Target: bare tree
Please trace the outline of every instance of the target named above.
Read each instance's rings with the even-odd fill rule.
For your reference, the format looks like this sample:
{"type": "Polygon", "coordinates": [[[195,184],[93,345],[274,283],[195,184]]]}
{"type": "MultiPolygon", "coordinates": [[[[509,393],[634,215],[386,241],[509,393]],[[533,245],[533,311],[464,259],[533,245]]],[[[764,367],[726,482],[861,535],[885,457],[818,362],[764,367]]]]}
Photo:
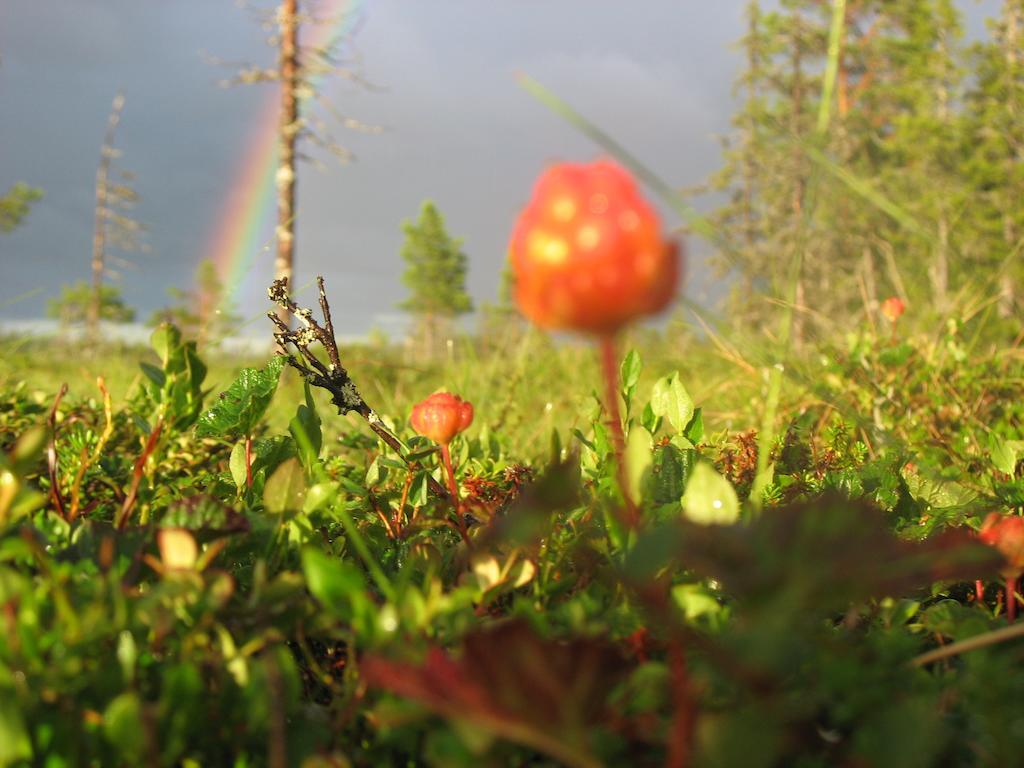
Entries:
{"type": "Polygon", "coordinates": [[[133,186],[134,176],[129,172],[116,168],[115,161],[122,154],[114,146],[115,136],[125,101],[123,94],[119,91],[114,98],[105,133],[96,177],[94,230],[91,269],[91,297],[86,315],[87,337],[94,343],[99,340],[101,319],[104,301],[109,298],[104,291],[104,277],[118,277],[116,270],[111,269],[111,264],[122,267],[130,263],[111,254],[110,249],[115,248],[122,251],[145,251],[147,247],[143,240],[145,227],[129,215],[130,209],[137,203],[139,198],[133,186]]]}
{"type": "MultiPolygon", "coordinates": [[[[273,12],[254,10],[254,14],[271,33],[268,43],[277,49],[277,66],[270,69],[252,65],[237,65],[237,73],[226,85],[274,82],[280,86],[280,108],[278,120],[278,164],[276,176],[277,208],[275,279],[294,283],[297,168],[297,160],[317,160],[301,150],[304,141],[346,164],[353,158],[352,153],[334,138],[331,123],[365,132],[379,132],[379,127],[365,124],[340,112],[324,96],[320,84],[327,78],[338,77],[372,88],[359,72],[359,59],[341,50],[347,38],[333,37],[318,45],[302,45],[302,39],[309,31],[330,29],[339,23],[339,17],[319,14],[315,0],[282,0],[273,12]],[[326,119],[311,108],[311,101],[315,103],[326,119]]],[[[291,319],[282,309],[278,318],[287,323],[291,319]]]]}

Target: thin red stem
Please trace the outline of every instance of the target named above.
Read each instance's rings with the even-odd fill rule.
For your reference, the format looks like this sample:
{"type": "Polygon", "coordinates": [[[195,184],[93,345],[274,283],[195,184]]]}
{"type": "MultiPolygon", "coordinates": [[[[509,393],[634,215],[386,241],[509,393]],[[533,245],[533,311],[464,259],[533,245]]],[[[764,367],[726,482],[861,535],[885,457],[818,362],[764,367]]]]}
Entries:
{"type": "Polygon", "coordinates": [[[666,768],[688,768],[696,719],[695,705],[692,695],[685,654],[678,639],[674,639],[669,649],[669,662],[672,679],[672,691],[675,710],[671,728],[668,737],[668,754],[665,764],[666,768]]]}
{"type": "Polygon", "coordinates": [[[626,506],[623,522],[627,528],[634,528],[637,524],[637,508],[629,493],[625,459],[625,441],[619,404],[619,376],[617,355],[614,337],[609,334],[601,337],[600,343],[602,371],[605,382],[605,397],[616,459],[617,481],[626,506]]]}
{"type": "Polygon", "coordinates": [[[247,488],[251,488],[253,483],[252,468],[252,439],[251,435],[246,435],[245,444],[245,454],[246,476],[247,488]]]}
{"type": "Polygon", "coordinates": [[[451,496],[452,503],[455,513],[458,530],[461,536],[468,546],[470,542],[466,525],[461,509],[461,503],[459,494],[457,481],[455,475],[448,445],[442,443],[441,448],[442,458],[447,471],[448,481],[448,489],[451,496]]]}
{"type": "Polygon", "coordinates": [[[984,583],[981,579],[975,581],[976,602],[980,604],[984,601],[984,596],[985,590],[984,583]]]}
{"type": "Polygon", "coordinates": [[[144,448],[134,464],[131,485],[116,521],[117,530],[124,530],[137,499],[139,487],[144,474],[146,462],[154,450],[163,428],[163,419],[159,418],[156,423],[145,444],[144,448]]]}
{"type": "Polygon", "coordinates": [[[1007,618],[1009,623],[1014,623],[1016,618],[1017,606],[1016,590],[1017,586],[1017,578],[1007,578],[1006,583],[1006,600],[1007,618]]]}

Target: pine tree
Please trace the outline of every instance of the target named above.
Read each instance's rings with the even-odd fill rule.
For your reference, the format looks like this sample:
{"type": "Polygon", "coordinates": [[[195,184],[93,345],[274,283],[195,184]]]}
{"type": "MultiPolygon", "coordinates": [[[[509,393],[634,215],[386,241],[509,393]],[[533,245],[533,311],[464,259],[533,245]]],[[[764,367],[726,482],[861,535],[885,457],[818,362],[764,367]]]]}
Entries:
{"type": "Polygon", "coordinates": [[[434,353],[439,331],[459,315],[473,311],[472,301],[466,290],[467,258],[462,249],[462,240],[450,236],[446,231],[444,219],[432,201],[428,200],[422,204],[418,221],[405,220],[402,224],[405,239],[400,253],[407,265],[402,281],[410,291],[410,296],[398,306],[417,316],[425,350],[430,354],[434,353]]]}
{"type": "Polygon", "coordinates": [[[726,151],[726,166],[713,185],[730,194],[729,202],[716,213],[717,225],[735,249],[730,262],[742,271],[740,314],[749,316],[753,289],[788,297],[789,264],[800,257],[801,267],[795,288],[794,340],[798,342],[806,325],[834,324],[835,318],[855,317],[867,294],[870,308],[882,282],[875,270],[879,257],[887,265],[889,291],[905,292],[899,272],[930,275],[929,284],[915,291],[919,298],[931,297],[940,307],[947,301],[958,244],[954,225],[966,193],[956,157],[963,127],[957,112],[963,75],[957,64],[960,18],[951,0],[847,0],[838,54],[835,88],[828,106],[821,103],[833,4],[815,0],[782,0],[778,10],[766,13],[756,1],[748,3],[748,30],[742,42],[747,65],[738,83],[745,98],[726,151]],[[853,191],[839,174],[825,173],[807,156],[810,147],[823,153],[838,170],[871,182],[879,192],[910,213],[917,233],[853,191]],[[825,123],[817,120],[824,105],[833,118],[825,123]]]}
{"type": "MultiPolygon", "coordinates": [[[[716,225],[734,247],[729,259],[716,262],[723,273],[729,266],[740,270],[741,286],[730,309],[734,319],[760,320],[768,306],[751,302],[755,289],[777,296],[784,294],[790,266],[798,251],[807,248],[804,229],[806,196],[811,169],[803,148],[811,139],[814,128],[815,96],[820,86],[819,64],[824,53],[827,28],[790,0],[779,10],[765,13],[757,0],[752,0],[747,7],[748,30],[742,41],[747,65],[737,84],[744,97],[743,107],[734,120],[735,130],[726,148],[726,168],[712,180],[712,188],[729,192],[730,202],[715,213],[716,225]]],[[[798,288],[798,303],[806,289],[806,270],[798,288]]]]}
{"type": "Polygon", "coordinates": [[[115,161],[122,154],[114,146],[115,134],[125,102],[124,96],[119,92],[114,99],[101,149],[96,177],[94,227],[91,264],[92,298],[86,313],[87,336],[93,344],[99,340],[101,319],[118,319],[118,312],[108,309],[120,302],[119,291],[110,292],[104,284],[105,277],[117,277],[117,271],[111,265],[122,266],[129,263],[113,254],[114,249],[124,252],[143,251],[149,249],[144,240],[145,226],[130,216],[130,210],[140,200],[133,186],[134,175],[115,166],[115,161]]]}
{"type": "Polygon", "coordinates": [[[990,22],[991,39],[976,46],[973,53],[976,74],[975,83],[967,98],[967,122],[965,151],[968,155],[967,171],[972,191],[969,243],[973,244],[971,260],[997,272],[1000,315],[1011,317],[1018,300],[1019,285],[1024,273],[1021,267],[1021,252],[1024,247],[1024,179],[1024,30],[1024,0],[1004,0],[999,18],[990,22]]]}
{"type": "Polygon", "coordinates": [[[7,233],[19,226],[28,214],[32,204],[42,198],[42,190],[30,187],[22,182],[17,182],[0,198],[0,233],[7,233]]]}
{"type": "MultiPolygon", "coordinates": [[[[72,285],[63,285],[59,297],[50,300],[47,307],[48,316],[57,319],[63,327],[91,322],[96,310],[96,289],[90,282],[80,281],[72,285]]],[[[107,284],[100,284],[98,319],[114,323],[129,323],[135,319],[135,310],[125,304],[119,286],[107,284]]]]}
{"type": "Polygon", "coordinates": [[[187,290],[175,287],[168,288],[168,294],[173,301],[171,305],[155,312],[146,324],[154,326],[166,321],[176,325],[186,337],[195,339],[200,343],[217,343],[233,332],[240,323],[240,318],[231,307],[224,305],[224,286],[212,260],[201,261],[195,272],[194,288],[187,290]]]}
{"type": "Polygon", "coordinates": [[[883,192],[909,215],[920,234],[887,217],[878,217],[870,230],[901,255],[905,272],[929,275],[927,290],[916,290],[918,298],[929,298],[935,311],[946,311],[957,263],[954,224],[965,197],[960,152],[962,123],[955,107],[961,100],[962,72],[957,62],[962,26],[960,15],[951,0],[891,0],[881,5],[877,22],[880,29],[873,53],[882,76],[870,88],[867,115],[871,132],[862,134],[867,141],[857,174],[872,179],[883,192]]]}
{"type": "Polygon", "coordinates": [[[488,302],[481,305],[479,313],[479,335],[484,344],[494,348],[513,343],[520,339],[526,328],[525,320],[519,310],[514,298],[515,276],[510,263],[506,262],[500,276],[498,297],[495,303],[488,302]]]}

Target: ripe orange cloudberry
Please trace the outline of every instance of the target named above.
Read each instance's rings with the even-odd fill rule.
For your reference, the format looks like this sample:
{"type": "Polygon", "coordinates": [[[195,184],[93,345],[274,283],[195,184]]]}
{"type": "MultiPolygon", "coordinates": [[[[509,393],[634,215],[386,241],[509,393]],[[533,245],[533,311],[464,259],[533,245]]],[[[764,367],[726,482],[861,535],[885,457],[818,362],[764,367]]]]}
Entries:
{"type": "Polygon", "coordinates": [[[531,199],[517,220],[511,239],[510,254],[515,281],[515,296],[522,313],[540,327],[555,330],[573,330],[607,337],[633,320],[662,311],[675,295],[679,272],[678,248],[663,237],[658,214],[640,193],[630,173],[607,159],[587,164],[562,163],[549,167],[536,182],[531,199]]]}

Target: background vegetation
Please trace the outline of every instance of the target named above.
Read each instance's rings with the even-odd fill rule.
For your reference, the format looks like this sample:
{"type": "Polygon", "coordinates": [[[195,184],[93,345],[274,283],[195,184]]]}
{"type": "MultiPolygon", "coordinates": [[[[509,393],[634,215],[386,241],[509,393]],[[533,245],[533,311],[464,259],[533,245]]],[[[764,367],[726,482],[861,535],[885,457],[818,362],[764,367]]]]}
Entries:
{"type": "MultiPolygon", "coordinates": [[[[340,360],[370,412],[336,413],[339,402],[274,357],[236,358],[217,346],[236,318],[208,313],[223,293],[210,269],[159,318],[148,348],[72,339],[5,338],[0,347],[0,765],[362,766],[366,765],[1007,766],[1024,755],[1022,625],[1006,619],[1024,564],[1024,359],[1020,321],[1024,107],[1023,2],[1006,0],[987,40],[965,48],[953,2],[784,1],[772,12],[750,2],[741,106],[722,172],[708,183],[726,202],[709,217],[555,96],[529,81],[526,87],[593,138],[672,209],[694,237],[706,237],[735,288],[726,305],[711,310],[679,301],[664,324],[631,327],[619,339],[619,383],[627,472],[620,479],[598,361],[588,346],[534,330],[517,314],[510,282],[475,330],[436,345],[437,325],[469,310],[465,256],[432,205],[406,226],[410,310],[423,318],[412,349],[379,342],[341,347],[340,360]],[[462,500],[447,497],[437,447],[409,426],[411,406],[442,386],[475,404],[474,423],[450,444],[462,500]],[[627,497],[636,500],[641,524],[631,531],[618,513],[627,497]]],[[[34,190],[18,186],[2,200],[5,226],[30,226],[34,190]]],[[[292,296],[302,305],[317,305],[315,291],[299,285],[292,296]]],[[[57,308],[70,323],[87,320],[87,311],[57,308]]],[[[246,319],[274,307],[238,308],[246,319]]]]}

